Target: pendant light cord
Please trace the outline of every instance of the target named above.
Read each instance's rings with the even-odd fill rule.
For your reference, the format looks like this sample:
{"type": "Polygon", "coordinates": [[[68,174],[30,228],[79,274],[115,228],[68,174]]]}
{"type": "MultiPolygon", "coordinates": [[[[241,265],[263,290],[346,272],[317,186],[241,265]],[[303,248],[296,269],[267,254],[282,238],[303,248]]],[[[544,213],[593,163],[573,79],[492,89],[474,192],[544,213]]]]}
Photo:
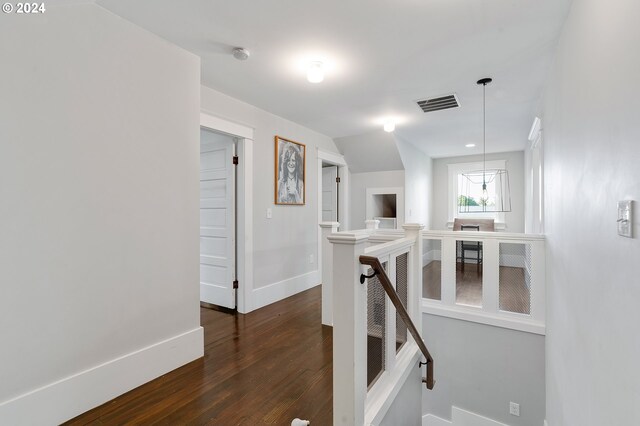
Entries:
{"type": "Polygon", "coordinates": [[[483,83],[483,189],[487,188],[486,187],[486,83],[483,83]]]}

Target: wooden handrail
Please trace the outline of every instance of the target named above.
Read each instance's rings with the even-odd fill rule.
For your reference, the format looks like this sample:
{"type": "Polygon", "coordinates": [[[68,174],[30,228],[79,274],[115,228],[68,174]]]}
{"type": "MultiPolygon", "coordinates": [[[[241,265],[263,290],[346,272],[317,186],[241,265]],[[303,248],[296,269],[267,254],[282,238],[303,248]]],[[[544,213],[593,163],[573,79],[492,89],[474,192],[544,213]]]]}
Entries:
{"type": "MultiPolygon", "coordinates": [[[[377,257],[361,255],[359,258],[361,264],[370,266],[374,270],[374,275],[378,275],[380,283],[395,307],[397,312],[400,316],[409,330],[414,339],[426,360],[427,372],[426,377],[423,381],[429,390],[433,389],[435,382],[433,376],[433,369],[434,361],[409,315],[405,307],[397,294],[377,257]]],[[[364,278],[370,278],[373,276],[368,276],[361,275],[361,282],[364,282],[364,278]]]]}

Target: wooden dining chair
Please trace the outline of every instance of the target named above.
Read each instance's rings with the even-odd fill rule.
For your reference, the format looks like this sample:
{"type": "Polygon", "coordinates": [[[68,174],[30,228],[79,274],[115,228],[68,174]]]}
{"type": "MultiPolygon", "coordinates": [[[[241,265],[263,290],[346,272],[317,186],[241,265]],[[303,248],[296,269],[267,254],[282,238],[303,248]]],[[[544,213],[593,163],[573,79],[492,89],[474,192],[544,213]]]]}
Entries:
{"type": "MultiPolygon", "coordinates": [[[[481,267],[483,260],[483,246],[482,242],[470,241],[460,241],[459,244],[460,255],[456,257],[461,263],[461,271],[464,272],[465,260],[468,259],[472,259],[474,258],[465,256],[465,252],[471,251],[475,253],[475,257],[477,268],[477,272],[480,273],[481,267]]],[[[495,231],[494,219],[454,219],[453,230],[458,231],[472,230],[479,231],[495,231]]]]}
{"type": "MultiPolygon", "coordinates": [[[[460,249],[461,271],[464,272],[465,258],[465,252],[471,251],[476,253],[475,259],[476,257],[477,272],[480,273],[480,269],[482,262],[482,242],[465,241],[461,241],[460,244],[461,248],[460,249]]],[[[480,231],[480,225],[476,224],[468,224],[466,225],[461,225],[461,231],[470,230],[480,231]]]]}

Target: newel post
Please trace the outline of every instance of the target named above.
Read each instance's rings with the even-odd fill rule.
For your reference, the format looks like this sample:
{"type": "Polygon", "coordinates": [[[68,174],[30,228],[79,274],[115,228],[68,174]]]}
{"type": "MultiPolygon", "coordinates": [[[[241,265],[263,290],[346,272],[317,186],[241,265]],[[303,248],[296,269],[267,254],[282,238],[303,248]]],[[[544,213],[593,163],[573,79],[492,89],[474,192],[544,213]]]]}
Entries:
{"type": "Polygon", "coordinates": [[[364,414],[367,385],[366,371],[367,365],[366,353],[367,337],[366,301],[367,293],[366,285],[360,284],[361,269],[359,258],[364,252],[369,233],[342,233],[329,236],[329,240],[333,245],[333,396],[333,425],[364,425],[364,414]]]}
{"type": "Polygon", "coordinates": [[[369,220],[365,220],[365,229],[370,230],[374,230],[379,228],[379,226],[380,220],[375,219],[371,219],[369,220]]]}
{"type": "Polygon", "coordinates": [[[320,279],[322,284],[322,325],[333,326],[333,255],[332,244],[328,239],[329,235],[338,231],[339,226],[339,222],[321,222],[319,225],[321,229],[321,248],[320,259],[321,269],[320,271],[321,275],[320,279]]]}
{"type": "Polygon", "coordinates": [[[406,237],[415,238],[415,243],[411,251],[411,256],[408,268],[409,275],[408,279],[407,310],[418,330],[421,334],[423,333],[422,326],[421,304],[422,290],[423,247],[422,238],[422,231],[425,225],[417,223],[409,223],[403,225],[406,237]]]}

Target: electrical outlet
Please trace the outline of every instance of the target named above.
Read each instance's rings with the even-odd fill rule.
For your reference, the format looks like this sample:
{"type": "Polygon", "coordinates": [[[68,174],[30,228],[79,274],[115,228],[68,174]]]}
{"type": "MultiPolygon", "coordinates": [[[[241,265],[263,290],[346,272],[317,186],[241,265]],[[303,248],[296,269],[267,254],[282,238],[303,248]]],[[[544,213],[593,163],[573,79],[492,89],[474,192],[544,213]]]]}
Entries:
{"type": "Polygon", "coordinates": [[[309,256],[309,263],[312,264],[314,263],[314,255],[312,254],[310,255],[309,256]]]}
{"type": "Polygon", "coordinates": [[[509,410],[510,414],[516,416],[520,416],[520,409],[519,404],[514,402],[510,402],[509,406],[509,410]]]}
{"type": "Polygon", "coordinates": [[[267,208],[266,211],[266,217],[267,219],[271,219],[272,217],[272,210],[271,208],[267,208]]]}

